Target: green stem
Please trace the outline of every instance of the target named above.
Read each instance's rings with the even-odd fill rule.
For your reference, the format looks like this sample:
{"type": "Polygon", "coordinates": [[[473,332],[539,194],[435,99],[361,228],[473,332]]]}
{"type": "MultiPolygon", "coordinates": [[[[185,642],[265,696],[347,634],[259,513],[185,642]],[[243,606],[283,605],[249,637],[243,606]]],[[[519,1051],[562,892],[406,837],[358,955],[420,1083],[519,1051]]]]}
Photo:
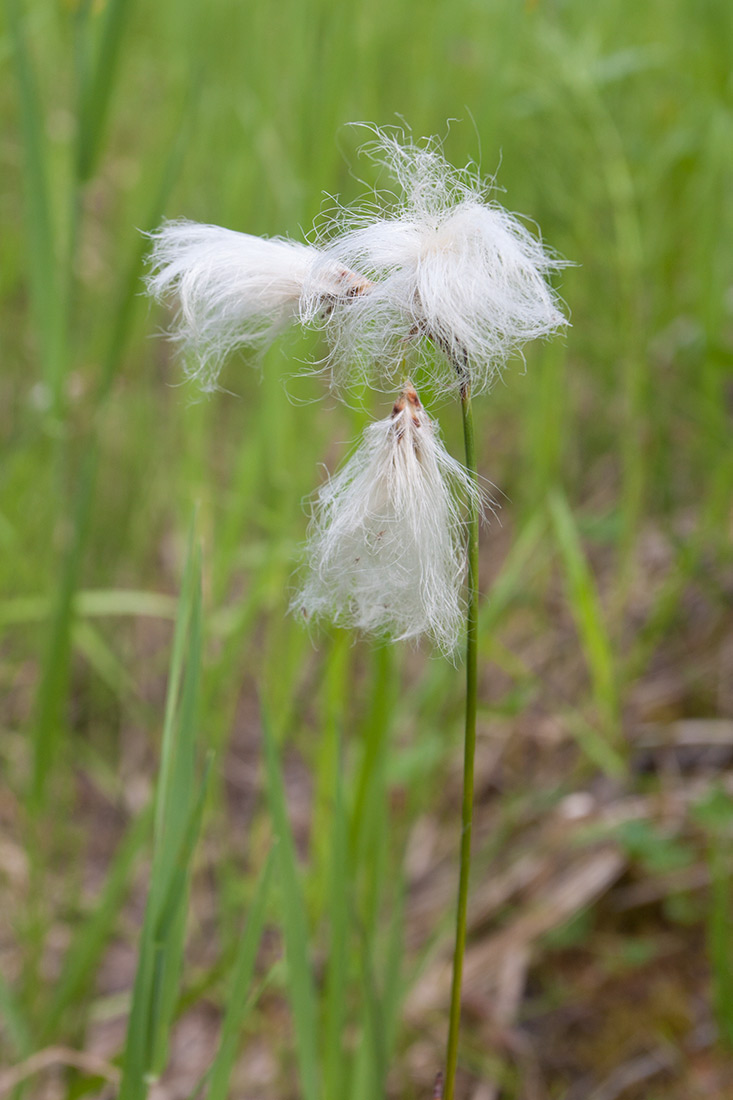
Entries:
{"type": "MultiPolygon", "coordinates": [[[[474,763],[476,735],[478,629],[478,584],[479,504],[472,502],[467,522],[468,592],[466,627],[466,700],[460,873],[458,892],[455,945],[454,949],[448,1042],[446,1059],[445,1100],[453,1100],[454,1095],[461,1007],[461,994],[466,935],[467,903],[470,872],[473,807],[474,763]]],[[[461,392],[466,462],[466,468],[477,483],[477,475],[474,430],[470,396],[470,385],[465,383],[461,392]]]]}

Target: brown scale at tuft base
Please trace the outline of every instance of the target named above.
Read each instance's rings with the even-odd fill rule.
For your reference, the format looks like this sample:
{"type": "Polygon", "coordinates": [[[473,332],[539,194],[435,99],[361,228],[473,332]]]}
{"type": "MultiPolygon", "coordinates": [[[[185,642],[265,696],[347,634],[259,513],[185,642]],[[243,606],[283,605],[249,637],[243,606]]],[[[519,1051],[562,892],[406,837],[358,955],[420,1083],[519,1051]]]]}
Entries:
{"type": "Polygon", "coordinates": [[[392,412],[392,419],[400,415],[408,404],[412,407],[413,411],[411,418],[415,427],[420,428],[422,424],[416,412],[422,410],[422,405],[415,389],[411,383],[407,383],[401,394],[394,404],[392,412]]]}

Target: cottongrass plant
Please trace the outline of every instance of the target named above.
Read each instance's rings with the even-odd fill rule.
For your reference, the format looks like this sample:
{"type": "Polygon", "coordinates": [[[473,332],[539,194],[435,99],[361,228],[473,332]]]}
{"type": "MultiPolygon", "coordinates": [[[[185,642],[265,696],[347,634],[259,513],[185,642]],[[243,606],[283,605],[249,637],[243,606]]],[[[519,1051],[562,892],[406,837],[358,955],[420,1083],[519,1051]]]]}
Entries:
{"type": "MultiPolygon", "coordinates": [[[[445,1078],[445,1100],[454,1100],[471,857],[478,673],[479,545],[480,502],[471,396],[488,389],[509,358],[529,340],[549,335],[567,324],[546,277],[563,266],[517,218],[491,199],[491,187],[471,169],[456,170],[447,162],[435,141],[418,146],[375,128],[375,140],[367,150],[391,171],[401,191],[388,211],[376,210],[373,202],[339,210],[322,226],[318,239],[324,257],[315,264],[303,298],[302,317],[308,323],[322,323],[330,349],[327,364],[337,385],[360,381],[391,384],[410,358],[416,359],[435,390],[460,395],[465,449],[464,483],[471,486],[465,523],[465,562],[467,567],[466,626],[466,697],[460,866],[445,1078]],[[368,293],[356,295],[325,315],[318,305],[319,270],[335,262],[360,272],[370,283],[368,293]]],[[[385,627],[391,622],[383,599],[380,610],[385,627]]],[[[381,603],[374,602],[374,616],[379,615],[381,603]]]]}
{"type": "Polygon", "coordinates": [[[265,343],[292,321],[322,327],[330,349],[327,364],[337,388],[365,380],[402,389],[390,416],[369,426],[352,458],[319,491],[306,549],[308,575],[294,603],[308,618],[323,618],[397,640],[428,636],[443,652],[453,652],[464,620],[466,629],[466,700],[460,865],[444,1096],[454,1100],[471,850],[478,669],[478,543],[482,498],[478,483],[471,396],[489,388],[506,361],[530,339],[549,335],[566,324],[547,276],[562,266],[524,224],[493,201],[491,187],[472,169],[457,170],[448,164],[435,140],[418,146],[376,129],[369,151],[393,173],[400,191],[386,211],[374,202],[337,210],[335,217],[322,223],[314,245],[256,237],[188,222],[167,223],[153,237],[153,271],[147,286],[156,297],[177,296],[176,336],[197,360],[188,370],[206,388],[214,388],[224,359],[233,349],[265,343]],[[433,390],[456,393],[461,401],[465,447],[465,467],[449,455],[406,374],[413,369],[428,379],[433,390]]]}
{"type": "Polygon", "coordinates": [[[469,379],[473,394],[487,390],[509,357],[531,339],[548,335],[566,323],[546,276],[563,264],[549,253],[523,223],[491,198],[492,187],[471,169],[456,170],[447,161],[434,141],[421,148],[377,129],[375,141],[366,147],[370,155],[387,166],[401,190],[387,210],[376,209],[373,200],[337,210],[323,221],[318,236],[324,255],[314,266],[303,300],[303,318],[310,323],[322,323],[331,349],[328,361],[337,382],[348,384],[356,378],[391,384],[401,373],[406,353],[421,358],[434,390],[456,392],[469,379]],[[320,303],[320,284],[334,262],[360,272],[374,283],[369,294],[356,296],[346,307],[324,315],[320,303]],[[431,344],[443,353],[436,361],[431,344]]]}
{"type": "Polygon", "coordinates": [[[465,613],[463,591],[466,569],[464,508],[479,509],[481,493],[465,469],[444,449],[436,422],[427,415],[413,386],[408,382],[389,416],[367,426],[362,442],[345,466],[320,489],[308,546],[308,579],[293,604],[308,618],[323,617],[368,633],[389,634],[396,640],[414,639],[427,634],[439,648],[449,655],[456,650],[465,613]]]}

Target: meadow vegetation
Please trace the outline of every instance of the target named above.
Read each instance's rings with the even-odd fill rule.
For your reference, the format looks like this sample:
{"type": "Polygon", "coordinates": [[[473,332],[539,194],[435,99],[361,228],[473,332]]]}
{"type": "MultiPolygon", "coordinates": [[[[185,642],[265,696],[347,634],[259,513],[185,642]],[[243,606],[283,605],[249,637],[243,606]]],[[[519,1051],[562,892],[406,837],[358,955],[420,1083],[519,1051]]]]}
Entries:
{"type": "MultiPolygon", "coordinates": [[[[171,320],[143,296],[145,231],[179,215],[263,235],[307,233],[328,194],[351,200],[378,181],[350,121],[407,122],[415,136],[441,134],[449,160],[497,174],[503,205],[536,218],[546,244],[574,263],[556,281],[573,325],[558,341],[533,346],[475,406],[479,472],[493,484],[498,513],[481,531],[480,671],[475,840],[458,1096],[480,1100],[654,1100],[733,1095],[733,954],[730,885],[733,851],[733,452],[731,438],[733,327],[733,9],[723,0],[513,2],[466,0],[280,3],[5,0],[1,30],[3,143],[0,420],[0,1094],[31,1100],[241,1098],[324,1100],[428,1097],[444,1060],[461,783],[462,671],[427,647],[373,645],[337,629],[310,632],[288,611],[307,522],[304,501],[389,399],[362,391],[345,408],[303,364],[324,354],[317,336],[285,335],[259,362],[235,357],[210,398],[187,386],[163,331],[171,320]]],[[[462,454],[459,408],[421,389],[453,455],[462,454]]]]}

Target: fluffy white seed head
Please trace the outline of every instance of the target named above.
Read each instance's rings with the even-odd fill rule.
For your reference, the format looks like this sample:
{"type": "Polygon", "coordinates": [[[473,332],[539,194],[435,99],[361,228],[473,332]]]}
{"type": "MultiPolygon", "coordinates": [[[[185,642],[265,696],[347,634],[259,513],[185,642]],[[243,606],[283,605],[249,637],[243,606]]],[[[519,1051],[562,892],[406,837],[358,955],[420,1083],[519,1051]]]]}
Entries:
{"type": "Polygon", "coordinates": [[[428,634],[442,651],[452,654],[460,637],[464,614],[462,589],[466,568],[464,512],[467,503],[481,504],[481,492],[466,470],[448,453],[439,438],[437,426],[428,416],[411,384],[406,385],[390,416],[368,426],[359,447],[341,470],[324,484],[318,495],[306,549],[308,576],[292,607],[308,618],[324,618],[374,634],[388,635],[397,640],[428,634]]]}
{"type": "Polygon", "coordinates": [[[325,258],[313,247],[282,238],[267,239],[223,228],[183,220],[165,223],[152,237],[151,272],[146,283],[149,293],[159,299],[173,298],[178,306],[172,336],[185,347],[187,373],[198,380],[204,390],[214,389],[225,358],[237,348],[263,346],[299,316],[299,302],[306,283],[315,313],[330,307],[333,300],[359,292],[360,280],[331,257],[325,258]],[[314,305],[320,294],[320,307],[314,305]]]}
{"type": "Polygon", "coordinates": [[[435,143],[419,148],[379,131],[369,153],[386,164],[404,194],[386,214],[372,203],[356,209],[341,209],[322,230],[323,263],[337,262],[361,272],[374,283],[368,293],[344,300],[325,319],[318,307],[319,262],[314,265],[312,282],[307,283],[301,312],[305,320],[322,321],[331,350],[329,361],[337,381],[395,381],[411,347],[429,368],[432,383],[445,392],[461,386],[468,371],[474,393],[487,388],[508,358],[528,340],[548,335],[566,323],[546,275],[564,265],[550,255],[525,225],[490,198],[490,186],[469,169],[457,170],[450,166],[435,143]],[[443,353],[436,359],[433,348],[443,353]]]}

